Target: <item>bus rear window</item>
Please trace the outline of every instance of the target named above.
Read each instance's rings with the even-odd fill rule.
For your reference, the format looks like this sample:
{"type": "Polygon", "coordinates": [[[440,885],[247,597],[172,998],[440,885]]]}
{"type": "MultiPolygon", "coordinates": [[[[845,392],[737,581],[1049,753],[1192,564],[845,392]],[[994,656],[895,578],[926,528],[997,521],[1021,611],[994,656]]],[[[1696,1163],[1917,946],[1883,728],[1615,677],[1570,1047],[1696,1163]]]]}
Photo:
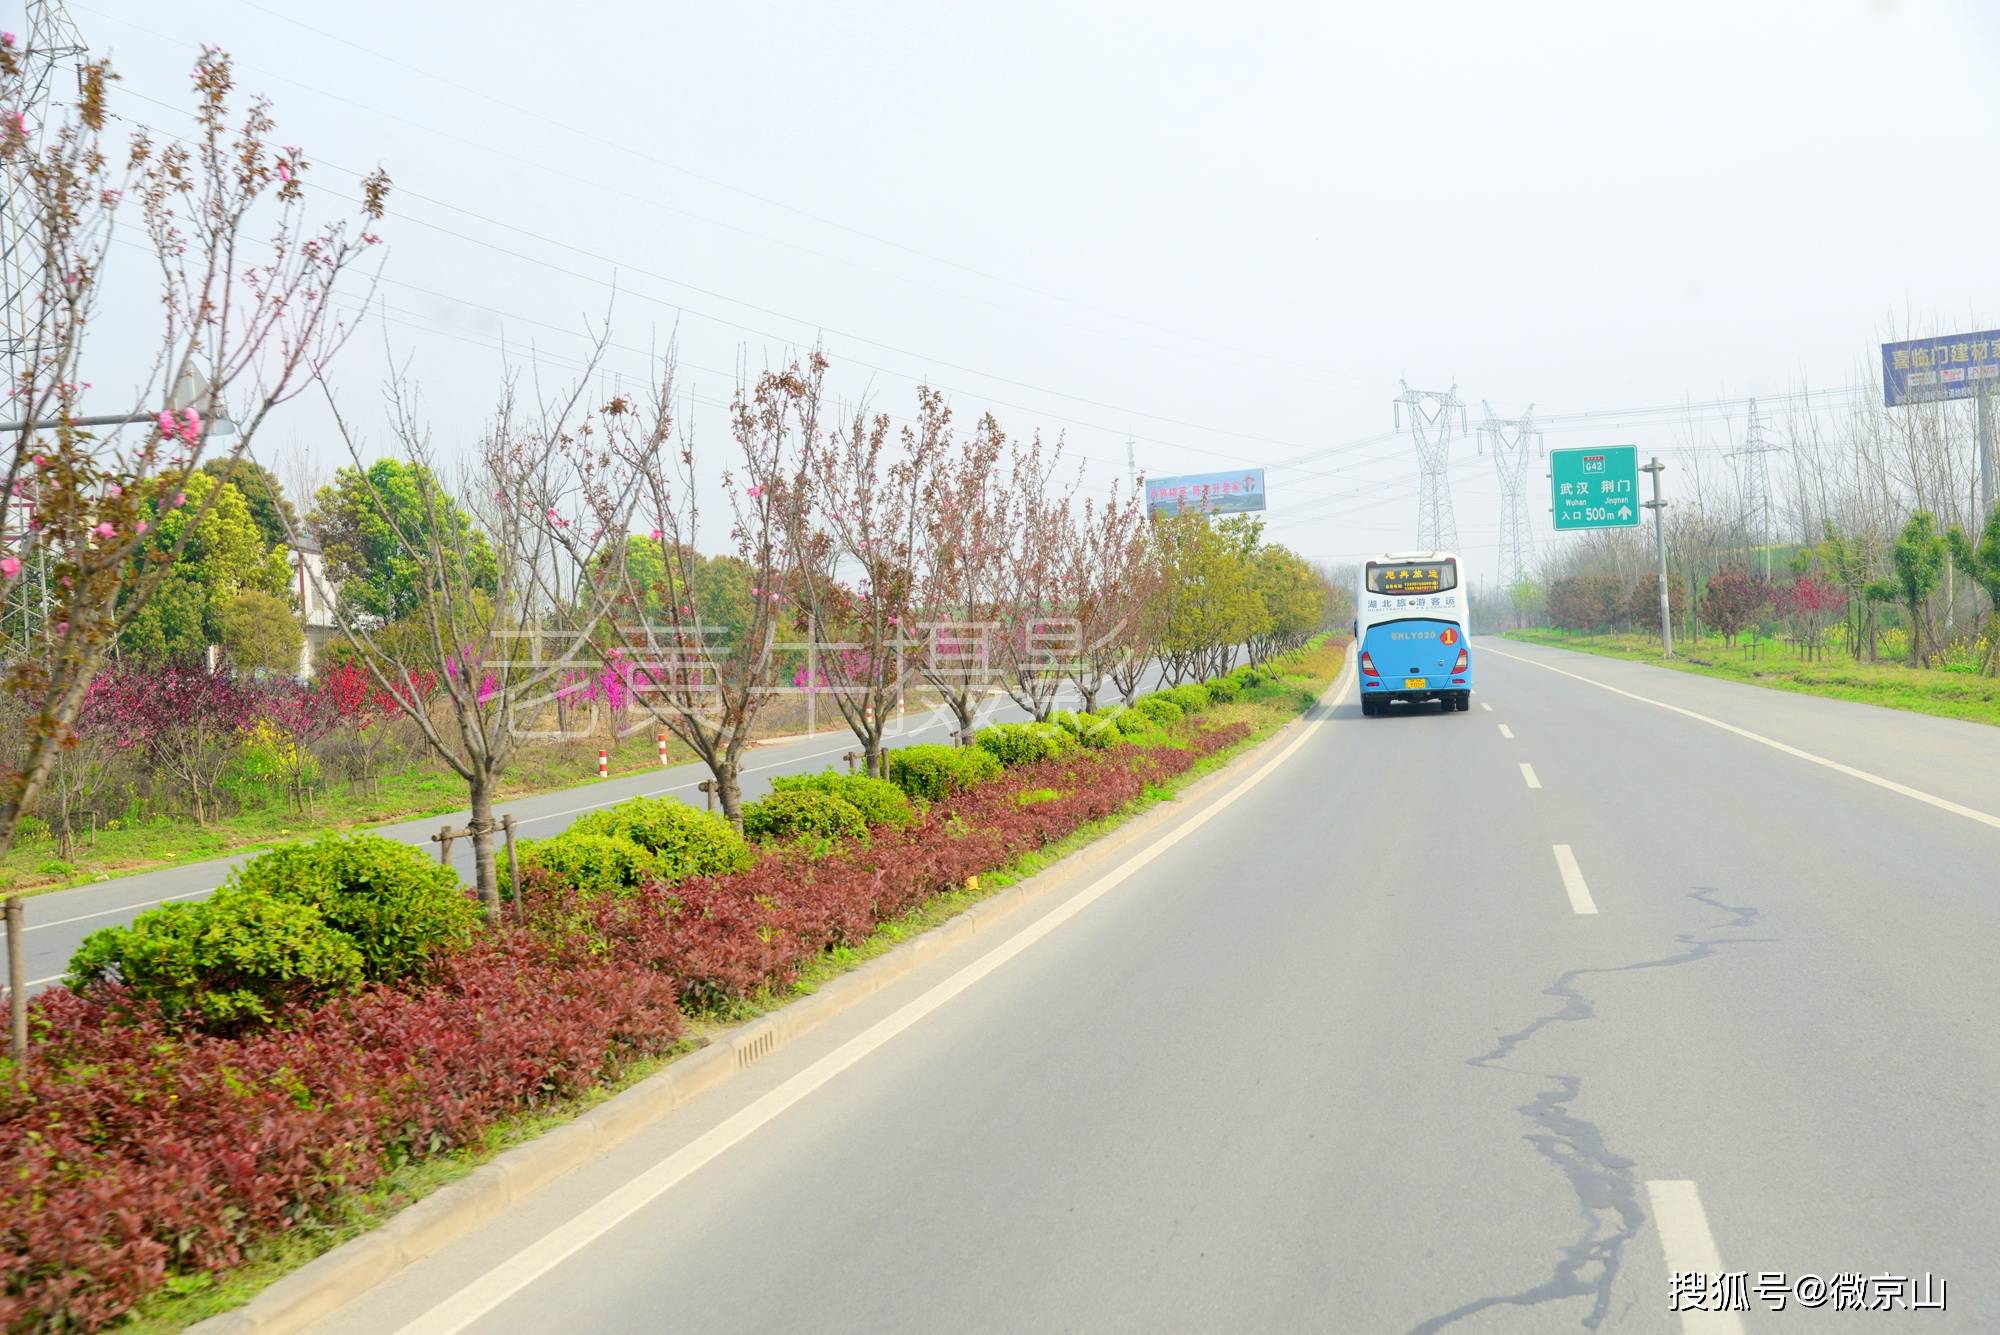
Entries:
{"type": "Polygon", "coordinates": [[[1395,595],[1426,595],[1454,589],[1456,585],[1456,563],[1448,560],[1440,562],[1420,562],[1389,564],[1369,563],[1366,570],[1366,588],[1371,593],[1395,595]]]}

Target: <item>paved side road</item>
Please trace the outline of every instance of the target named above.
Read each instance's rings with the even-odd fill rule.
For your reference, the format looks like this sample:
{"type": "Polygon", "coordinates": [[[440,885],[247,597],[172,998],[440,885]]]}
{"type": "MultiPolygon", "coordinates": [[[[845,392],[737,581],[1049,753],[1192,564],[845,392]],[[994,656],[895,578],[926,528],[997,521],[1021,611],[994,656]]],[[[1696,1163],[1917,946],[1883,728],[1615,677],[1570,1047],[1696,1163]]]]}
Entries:
{"type": "MultiPolygon", "coordinates": [[[[93,930],[130,921],[139,912],[165,902],[203,898],[224,881],[229,871],[254,853],[135,874],[108,882],[30,897],[24,901],[28,978],[35,991],[59,981],[81,940],[93,930]]],[[[559,832],[580,814],[638,796],[674,796],[697,805],[703,800],[697,785],[709,776],[705,766],[696,762],[641,772],[575,788],[516,799],[497,806],[497,814],[513,814],[522,838],[544,838],[559,832]]],[[[856,744],[845,728],[759,745],[747,755],[741,783],[746,801],[765,795],[774,776],[815,771],[833,765],[856,744]]],[[[377,827],[369,832],[436,851],[429,838],[445,823],[462,828],[470,813],[464,811],[377,827]]],[[[893,745],[946,740],[953,725],[949,715],[912,712],[887,740],[893,745]]],[[[467,879],[473,875],[470,843],[461,839],[454,844],[453,865],[467,879]]],[[[993,720],[1019,719],[1026,715],[1002,695],[989,717],[993,720]]],[[[1060,702],[1072,707],[1078,702],[1067,688],[1060,702]]]]}
{"type": "Polygon", "coordinates": [[[1840,1315],[1841,1327],[2000,1330],[2000,1199],[1984,1166],[2000,1161],[2000,896],[1996,896],[2000,751],[1977,726],[1852,717],[1851,707],[1663,673],[1609,674],[1599,659],[1482,643],[1474,710],[1362,719],[1349,692],[1266,779],[1070,917],[1062,898],[893,986],[335,1314],[323,1334],[599,1331],[1101,1331],[1722,1332],[1831,1329],[1835,1287],[1890,1276],[1905,1302],[1946,1290],[1945,1310],[1840,1315]],[[1685,1317],[1670,1309],[1674,1272],[1742,1273],[1748,1311],[1685,1317]],[[647,1174],[684,1150],[702,1157],[679,1181],[647,1174]],[[1909,768],[1941,741],[1957,769],[1909,768]],[[1018,933],[1045,933],[993,968],[1018,933]]]}

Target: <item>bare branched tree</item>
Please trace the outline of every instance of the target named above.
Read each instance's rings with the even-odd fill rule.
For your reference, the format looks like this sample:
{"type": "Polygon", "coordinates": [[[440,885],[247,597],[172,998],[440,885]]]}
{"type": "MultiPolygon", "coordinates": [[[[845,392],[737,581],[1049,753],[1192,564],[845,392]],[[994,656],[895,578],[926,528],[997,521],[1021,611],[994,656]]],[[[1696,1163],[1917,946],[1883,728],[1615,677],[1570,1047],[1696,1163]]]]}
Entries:
{"type": "Polygon", "coordinates": [[[393,623],[369,614],[344,592],[334,602],[344,642],[431,748],[467,785],[477,890],[490,917],[502,907],[496,870],[494,805],[501,779],[522,737],[538,731],[558,692],[597,663],[611,632],[634,490],[607,442],[606,419],[619,422],[631,409],[620,400],[594,411],[584,397],[608,335],[600,334],[584,370],[570,386],[525,404],[511,375],[456,498],[442,480],[443,466],[407,376],[396,374],[386,392],[399,468],[364,462],[362,444],[329,388],[326,397],[353,463],[350,483],[387,547],[417,574],[415,608],[393,623]]]}

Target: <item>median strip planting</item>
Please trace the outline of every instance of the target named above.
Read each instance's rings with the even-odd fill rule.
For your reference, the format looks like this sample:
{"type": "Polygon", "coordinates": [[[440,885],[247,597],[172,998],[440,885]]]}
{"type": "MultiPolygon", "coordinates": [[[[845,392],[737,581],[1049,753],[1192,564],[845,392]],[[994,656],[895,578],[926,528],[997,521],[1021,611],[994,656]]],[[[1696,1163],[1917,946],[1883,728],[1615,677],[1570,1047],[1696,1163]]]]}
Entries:
{"type": "Polygon", "coordinates": [[[0,1192],[0,1329],[103,1329],[156,1295],[199,1291],[282,1236],[334,1229],[364,1192],[409,1164],[484,1144],[496,1125],[563,1105],[675,1050],[688,1027],[788,993],[818,963],[869,941],[879,927],[1105,822],[1297,706],[1304,693],[1269,670],[1237,673],[1224,688],[1178,687],[1166,709],[1109,710],[986,735],[954,761],[920,755],[888,769],[902,784],[829,775],[788,785],[744,821],[763,841],[748,846],[721,819],[658,800],[634,800],[525,859],[521,904],[498,925],[471,932],[468,901],[436,898],[435,872],[413,849],[331,840],[284,852],[283,886],[255,863],[200,923],[143,919],[86,944],[67,989],[33,1001],[31,1060],[0,1093],[0,1127],[17,1152],[0,1192]],[[1251,720],[1247,705],[1198,703],[1263,694],[1267,719],[1251,720]]]}

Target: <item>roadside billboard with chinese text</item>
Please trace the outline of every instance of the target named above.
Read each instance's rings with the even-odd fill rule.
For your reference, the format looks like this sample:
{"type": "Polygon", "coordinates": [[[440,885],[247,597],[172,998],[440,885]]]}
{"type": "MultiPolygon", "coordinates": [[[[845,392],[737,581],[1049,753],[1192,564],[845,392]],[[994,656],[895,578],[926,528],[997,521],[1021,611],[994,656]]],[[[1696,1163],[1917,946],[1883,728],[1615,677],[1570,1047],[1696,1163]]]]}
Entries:
{"type": "Polygon", "coordinates": [[[1146,480],[1147,505],[1154,517],[1175,515],[1187,511],[1202,513],[1233,513],[1266,510],[1264,469],[1255,468],[1227,472],[1146,480]]]}
{"type": "Polygon", "coordinates": [[[2000,385],[2000,331],[1985,331],[1882,344],[1883,383],[1886,407],[1909,403],[1971,397],[2000,385]]]}

